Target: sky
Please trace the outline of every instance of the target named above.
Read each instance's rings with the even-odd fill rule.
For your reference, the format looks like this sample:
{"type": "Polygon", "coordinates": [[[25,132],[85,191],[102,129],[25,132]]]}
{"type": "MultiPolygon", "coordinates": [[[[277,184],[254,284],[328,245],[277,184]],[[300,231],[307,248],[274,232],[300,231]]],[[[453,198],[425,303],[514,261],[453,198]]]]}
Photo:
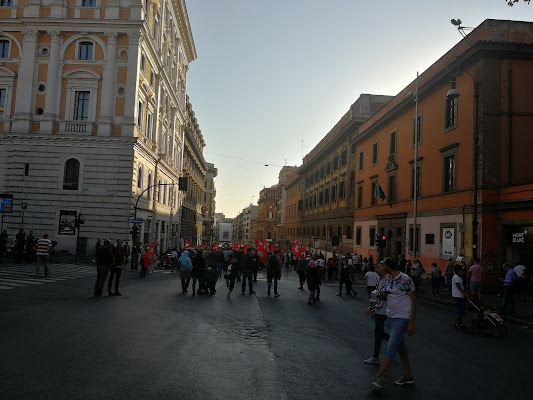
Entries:
{"type": "Polygon", "coordinates": [[[316,146],[362,93],[395,95],[416,78],[417,70],[421,73],[461,40],[461,35],[449,20],[459,18],[465,27],[476,27],[486,19],[533,21],[533,5],[521,2],[510,8],[503,0],[209,0],[186,0],[188,14],[198,58],[189,65],[187,92],[205,141],[204,158],[218,169],[216,180],[216,211],[232,219],[251,203],[256,205],[260,190],[278,183],[279,170],[285,165],[301,165],[303,157],[316,146]]]}

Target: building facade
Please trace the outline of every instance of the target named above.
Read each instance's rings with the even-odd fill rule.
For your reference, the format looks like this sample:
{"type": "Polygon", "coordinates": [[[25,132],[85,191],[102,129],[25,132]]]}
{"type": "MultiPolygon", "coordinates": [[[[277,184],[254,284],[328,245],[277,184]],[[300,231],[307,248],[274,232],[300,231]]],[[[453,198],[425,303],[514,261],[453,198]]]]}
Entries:
{"type": "Polygon", "coordinates": [[[299,168],[296,166],[283,166],[278,175],[277,196],[276,224],[276,233],[275,237],[283,244],[281,245],[286,245],[286,222],[285,205],[287,201],[287,193],[285,189],[286,183],[291,174],[299,168]]]}
{"type": "Polygon", "coordinates": [[[212,245],[217,240],[215,236],[215,213],[216,201],[215,203],[216,192],[214,179],[217,175],[218,171],[212,163],[207,163],[206,175],[205,176],[203,188],[203,199],[201,211],[202,219],[202,244],[212,245]]]}
{"type": "Polygon", "coordinates": [[[207,170],[207,164],[203,156],[203,148],[206,146],[192,107],[187,98],[187,119],[188,123],[184,131],[183,176],[187,178],[187,188],[184,193],[180,211],[181,218],[180,219],[181,224],[180,237],[182,241],[187,240],[194,245],[198,245],[202,244],[203,219],[202,214],[202,207],[204,192],[204,183],[207,170]]]}
{"type": "Polygon", "coordinates": [[[186,78],[189,65],[197,57],[184,1],[108,1],[103,5],[99,0],[88,2],[75,1],[63,2],[14,0],[0,5],[1,32],[0,40],[0,191],[14,195],[13,213],[5,216],[4,227],[11,231],[23,227],[29,227],[39,235],[46,232],[58,243],[56,250],[75,251],[76,234],[73,224],[73,216],[81,214],[85,223],[79,233],[80,252],[90,252],[97,238],[128,239],[130,227],[128,219],[135,217],[142,220],[140,240],[147,244],[155,240],[164,248],[172,242],[171,231],[177,230],[179,199],[176,183],[181,174],[184,127],[187,123],[186,100],[186,78]]]}
{"type": "Polygon", "coordinates": [[[300,170],[298,169],[291,173],[287,179],[284,190],[285,190],[284,213],[285,217],[284,224],[284,229],[285,247],[292,248],[292,246],[296,240],[301,240],[299,235],[300,215],[302,210],[300,170]]]}
{"type": "Polygon", "coordinates": [[[496,287],[499,267],[503,263],[521,261],[527,265],[533,264],[533,240],[527,240],[533,224],[533,168],[528,161],[529,149],[533,143],[530,133],[533,128],[533,103],[528,95],[533,85],[530,78],[533,71],[533,24],[525,22],[486,20],[419,76],[417,92],[416,80],[411,83],[383,108],[362,125],[351,137],[357,152],[355,226],[356,238],[354,248],[366,255],[371,254],[378,258],[388,255],[410,254],[418,256],[426,267],[435,261],[442,267],[448,258],[479,256],[487,271],[486,279],[490,286],[496,287]],[[386,236],[386,248],[377,250],[373,241],[376,233],[386,236]],[[418,115],[415,117],[415,105],[412,93],[418,93],[418,115]],[[379,197],[379,186],[384,191],[385,199],[379,197]],[[451,91],[450,80],[455,80],[455,89],[451,91]],[[415,142],[417,152],[415,172],[415,142]],[[417,219],[415,236],[415,209],[417,219]]]}
{"type": "Polygon", "coordinates": [[[304,245],[312,251],[321,251],[326,254],[351,252],[354,248],[353,241],[355,185],[356,181],[355,172],[355,155],[356,147],[352,142],[352,135],[362,123],[386,104],[393,97],[364,94],[357,100],[324,138],[304,157],[303,164],[300,169],[302,205],[300,236],[304,245]],[[338,245],[333,245],[333,237],[338,238],[338,245]]]}
{"type": "Polygon", "coordinates": [[[276,218],[277,208],[278,186],[277,184],[267,188],[262,189],[259,194],[258,205],[258,214],[254,222],[256,237],[261,240],[265,240],[269,242],[279,239],[276,236],[276,218]]]}
{"type": "Polygon", "coordinates": [[[250,204],[248,207],[244,208],[234,220],[233,223],[233,241],[236,242],[246,244],[254,244],[255,238],[255,226],[253,221],[257,220],[258,212],[258,206],[250,204]]]}

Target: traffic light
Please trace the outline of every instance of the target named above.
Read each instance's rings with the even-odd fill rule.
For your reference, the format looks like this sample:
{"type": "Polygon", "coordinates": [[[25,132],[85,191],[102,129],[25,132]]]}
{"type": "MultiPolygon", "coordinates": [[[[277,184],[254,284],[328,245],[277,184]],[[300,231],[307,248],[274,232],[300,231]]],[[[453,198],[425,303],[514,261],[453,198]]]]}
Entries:
{"type": "Polygon", "coordinates": [[[75,227],[79,229],[81,224],[84,224],[84,220],[81,219],[81,214],[77,214],[75,217],[75,227]]]}
{"type": "Polygon", "coordinates": [[[386,241],[387,237],[384,235],[380,235],[376,234],[376,245],[381,248],[385,248],[386,246],[386,241]]]}
{"type": "Polygon", "coordinates": [[[140,225],[138,224],[134,224],[132,227],[131,231],[130,229],[130,234],[132,235],[132,239],[134,240],[135,243],[135,239],[139,237],[140,225]]]}

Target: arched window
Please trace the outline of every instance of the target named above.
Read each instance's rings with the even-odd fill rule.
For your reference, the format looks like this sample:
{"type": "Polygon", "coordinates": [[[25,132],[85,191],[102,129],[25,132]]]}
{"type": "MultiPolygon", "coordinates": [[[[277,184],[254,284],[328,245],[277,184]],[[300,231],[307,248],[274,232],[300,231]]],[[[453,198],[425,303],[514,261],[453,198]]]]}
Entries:
{"type": "Polygon", "coordinates": [[[63,187],[64,190],[78,190],[79,180],[79,174],[80,164],[77,159],[71,158],[65,162],[64,170],[63,187]]]}
{"type": "Polygon", "coordinates": [[[138,172],[138,177],[137,186],[138,188],[142,188],[143,182],[143,172],[142,167],[139,167],[138,172]]]}

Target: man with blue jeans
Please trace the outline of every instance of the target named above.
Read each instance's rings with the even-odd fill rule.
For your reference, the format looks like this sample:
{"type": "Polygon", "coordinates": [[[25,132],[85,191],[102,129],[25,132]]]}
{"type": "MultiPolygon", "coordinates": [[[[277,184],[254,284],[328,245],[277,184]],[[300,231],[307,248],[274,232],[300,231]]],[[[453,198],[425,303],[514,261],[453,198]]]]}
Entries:
{"type": "Polygon", "coordinates": [[[403,335],[406,331],[409,337],[415,332],[416,301],[415,288],[413,282],[409,276],[399,271],[397,266],[392,258],[388,257],[384,261],[385,273],[387,274],[385,278],[384,290],[381,295],[387,295],[387,315],[389,323],[390,335],[388,346],[382,364],[372,384],[377,388],[382,390],[384,381],[384,375],[390,366],[395,355],[399,352],[403,367],[403,376],[394,381],[398,385],[410,384],[414,383],[414,378],[410,369],[409,356],[403,335]]]}

